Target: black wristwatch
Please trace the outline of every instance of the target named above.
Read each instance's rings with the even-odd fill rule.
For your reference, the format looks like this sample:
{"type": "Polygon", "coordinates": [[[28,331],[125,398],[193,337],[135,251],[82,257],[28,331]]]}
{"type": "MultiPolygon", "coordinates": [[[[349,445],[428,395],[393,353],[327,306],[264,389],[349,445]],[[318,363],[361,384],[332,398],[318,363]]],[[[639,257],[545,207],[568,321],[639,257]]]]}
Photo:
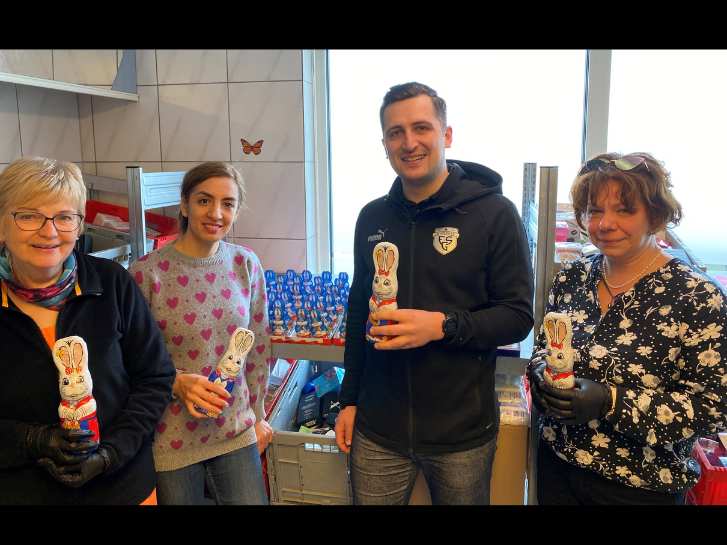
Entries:
{"type": "Polygon", "coordinates": [[[454,313],[448,312],[450,313],[445,313],[444,319],[442,323],[442,329],[444,336],[443,340],[448,341],[452,339],[456,334],[458,326],[457,315],[454,313]]]}

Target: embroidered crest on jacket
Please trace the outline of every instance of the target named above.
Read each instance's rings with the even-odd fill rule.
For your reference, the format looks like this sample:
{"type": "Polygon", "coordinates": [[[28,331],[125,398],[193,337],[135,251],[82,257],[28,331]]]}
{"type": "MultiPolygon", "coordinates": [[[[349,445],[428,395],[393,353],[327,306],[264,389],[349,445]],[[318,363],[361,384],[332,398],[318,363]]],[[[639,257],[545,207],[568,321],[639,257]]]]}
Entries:
{"type": "Polygon", "coordinates": [[[459,230],[454,227],[441,227],[435,229],[433,233],[433,245],[436,251],[443,255],[450,253],[456,249],[459,236],[459,230]]]}

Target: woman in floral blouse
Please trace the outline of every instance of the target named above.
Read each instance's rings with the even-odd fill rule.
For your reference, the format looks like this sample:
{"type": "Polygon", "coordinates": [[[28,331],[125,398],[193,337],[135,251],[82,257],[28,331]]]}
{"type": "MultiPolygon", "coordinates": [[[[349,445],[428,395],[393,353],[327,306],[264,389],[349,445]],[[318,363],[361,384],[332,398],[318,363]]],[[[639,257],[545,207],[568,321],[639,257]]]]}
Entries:
{"type": "Polygon", "coordinates": [[[577,219],[601,254],[569,263],[556,275],[545,310],[569,314],[573,327],[576,387],[566,391],[550,387],[543,379],[546,340],[541,328],[529,370],[533,401],[542,413],[538,462],[538,496],[539,504],[681,504],[684,493],[700,479],[699,466],[689,455],[696,438],[725,428],[727,405],[727,305],[720,289],[688,264],[661,251],[653,233],[680,221],[682,209],[671,193],[669,174],[650,154],[641,153],[624,156],[609,152],[584,163],[570,191],[577,219]]]}

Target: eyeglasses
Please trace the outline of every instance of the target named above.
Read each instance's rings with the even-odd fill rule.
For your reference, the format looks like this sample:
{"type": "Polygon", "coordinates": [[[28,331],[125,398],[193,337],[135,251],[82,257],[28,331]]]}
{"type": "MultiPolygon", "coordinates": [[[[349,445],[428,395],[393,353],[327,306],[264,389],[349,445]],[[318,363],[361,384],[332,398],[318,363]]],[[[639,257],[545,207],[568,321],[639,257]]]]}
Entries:
{"type": "Polygon", "coordinates": [[[22,211],[17,211],[11,213],[18,228],[24,231],[37,231],[43,228],[47,221],[51,220],[57,232],[73,232],[79,228],[84,217],[83,215],[75,213],[59,213],[52,217],[48,217],[36,212],[22,211]]]}
{"type": "Polygon", "coordinates": [[[600,158],[592,159],[586,162],[579,171],[578,176],[612,165],[619,170],[626,172],[633,170],[639,166],[644,165],[648,171],[649,169],[648,164],[645,157],[635,154],[630,154],[617,159],[610,159],[600,158]]]}

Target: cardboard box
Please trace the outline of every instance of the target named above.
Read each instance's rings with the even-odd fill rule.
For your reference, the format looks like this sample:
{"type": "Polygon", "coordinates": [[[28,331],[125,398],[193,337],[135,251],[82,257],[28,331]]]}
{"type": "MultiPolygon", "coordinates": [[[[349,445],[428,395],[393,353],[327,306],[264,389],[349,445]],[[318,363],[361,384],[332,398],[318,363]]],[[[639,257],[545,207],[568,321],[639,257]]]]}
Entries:
{"type": "Polygon", "coordinates": [[[491,480],[490,501],[492,505],[525,505],[525,483],[527,464],[529,427],[500,424],[496,452],[491,480]]]}

